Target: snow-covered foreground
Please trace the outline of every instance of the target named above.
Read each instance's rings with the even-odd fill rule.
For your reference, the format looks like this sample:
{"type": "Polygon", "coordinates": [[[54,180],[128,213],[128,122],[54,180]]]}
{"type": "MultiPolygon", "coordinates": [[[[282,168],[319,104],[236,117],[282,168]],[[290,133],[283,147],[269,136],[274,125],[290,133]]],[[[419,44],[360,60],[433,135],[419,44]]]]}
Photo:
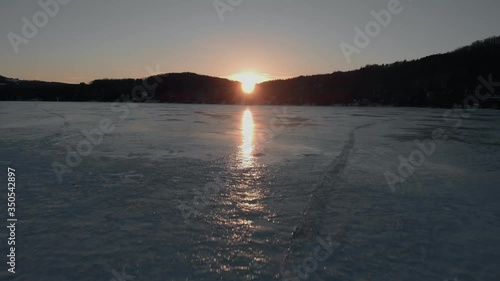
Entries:
{"type": "MultiPolygon", "coordinates": [[[[0,277],[15,280],[382,280],[500,280],[500,111],[479,110],[457,119],[443,119],[444,109],[238,106],[143,104],[74,103],[0,102],[0,152],[1,178],[6,190],[7,167],[16,168],[17,227],[16,232],[16,276],[6,271],[7,241],[0,236],[3,265],[0,277]]],[[[1,219],[6,222],[6,191],[1,193],[1,219]]]]}

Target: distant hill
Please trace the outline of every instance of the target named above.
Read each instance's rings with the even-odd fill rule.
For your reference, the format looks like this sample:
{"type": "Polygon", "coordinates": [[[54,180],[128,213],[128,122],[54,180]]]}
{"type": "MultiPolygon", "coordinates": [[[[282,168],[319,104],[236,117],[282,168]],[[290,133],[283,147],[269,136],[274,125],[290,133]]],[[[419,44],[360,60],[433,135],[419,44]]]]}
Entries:
{"type": "Polygon", "coordinates": [[[105,102],[131,100],[141,102],[147,101],[162,102],[197,103],[235,103],[240,101],[233,100],[241,90],[240,83],[226,79],[190,73],[171,73],[154,76],[143,79],[97,79],[88,84],[81,83],[77,85],[51,82],[18,80],[6,82],[6,85],[0,85],[0,100],[30,100],[53,101],[98,101],[105,102]],[[154,89],[148,85],[155,85],[154,89]]]}
{"type": "Polygon", "coordinates": [[[479,85],[478,76],[486,77],[491,74],[494,81],[500,81],[500,37],[492,37],[444,54],[438,54],[415,60],[396,62],[391,64],[369,65],[357,70],[327,74],[297,77],[290,79],[264,82],[257,86],[254,95],[243,95],[240,83],[226,79],[190,73],[178,73],[164,74],[143,79],[102,79],[79,85],[49,82],[16,80],[0,76],[0,100],[87,101],[99,101],[108,102],[118,100],[128,100],[156,102],[233,104],[241,103],[258,104],[321,105],[343,104],[358,105],[432,106],[449,107],[461,100],[479,85]],[[156,88],[150,90],[147,85],[156,84],[156,88]]]}
{"type": "Polygon", "coordinates": [[[321,75],[303,76],[286,80],[271,81],[263,83],[259,86],[258,92],[261,99],[266,100],[274,104],[307,104],[328,105],[336,103],[374,104],[418,106],[450,106],[454,103],[460,101],[469,93],[475,90],[479,83],[478,76],[486,77],[491,73],[495,81],[500,81],[500,37],[492,37],[448,53],[429,56],[421,59],[380,65],[368,65],[358,70],[321,75]]]}

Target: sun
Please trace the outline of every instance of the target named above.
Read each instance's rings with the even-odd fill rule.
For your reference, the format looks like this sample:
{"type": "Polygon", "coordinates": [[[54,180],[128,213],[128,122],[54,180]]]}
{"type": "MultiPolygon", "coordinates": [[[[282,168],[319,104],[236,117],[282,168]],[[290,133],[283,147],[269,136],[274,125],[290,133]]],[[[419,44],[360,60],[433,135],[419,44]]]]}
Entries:
{"type": "Polygon", "coordinates": [[[253,93],[255,89],[256,84],[260,83],[266,80],[264,76],[255,73],[249,72],[245,72],[247,73],[243,73],[232,75],[230,79],[235,80],[241,82],[241,86],[244,93],[249,94],[253,93]]]}
{"type": "Polygon", "coordinates": [[[256,83],[248,81],[243,81],[242,84],[242,90],[247,94],[249,94],[253,92],[255,88],[256,83]]]}

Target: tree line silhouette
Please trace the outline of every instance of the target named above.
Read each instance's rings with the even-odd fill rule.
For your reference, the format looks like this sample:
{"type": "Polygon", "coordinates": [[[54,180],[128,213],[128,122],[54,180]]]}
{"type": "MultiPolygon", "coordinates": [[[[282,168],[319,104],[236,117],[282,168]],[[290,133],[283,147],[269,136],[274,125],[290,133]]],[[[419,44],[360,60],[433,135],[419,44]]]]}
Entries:
{"type": "MultiPolygon", "coordinates": [[[[290,79],[269,81],[259,84],[252,95],[246,95],[242,92],[240,83],[226,79],[190,73],[179,73],[163,74],[142,79],[99,79],[86,84],[70,84],[50,82],[16,80],[0,76],[0,100],[83,101],[110,102],[120,100],[132,100],[138,102],[202,103],[215,104],[241,104],[336,105],[378,105],[450,107],[464,99],[468,95],[474,92],[479,83],[478,76],[487,77],[491,74],[494,81],[500,81],[500,37],[491,37],[448,53],[434,55],[411,61],[399,61],[391,64],[369,65],[357,70],[318,75],[302,76],[290,79]],[[161,80],[154,89],[145,89],[143,93],[138,93],[137,89],[145,83],[152,85],[161,80]]],[[[498,107],[498,102],[494,98],[484,102],[483,106],[498,107]]]]}

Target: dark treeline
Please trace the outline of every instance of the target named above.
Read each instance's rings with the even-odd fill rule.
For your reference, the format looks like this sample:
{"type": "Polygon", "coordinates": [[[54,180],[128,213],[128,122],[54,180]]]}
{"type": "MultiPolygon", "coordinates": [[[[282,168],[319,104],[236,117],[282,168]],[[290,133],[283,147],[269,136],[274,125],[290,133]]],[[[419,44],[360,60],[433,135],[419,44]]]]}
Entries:
{"type": "Polygon", "coordinates": [[[235,103],[240,101],[235,100],[240,92],[240,83],[226,79],[206,76],[189,73],[175,73],[171,74],[164,74],[144,79],[105,79],[95,80],[88,84],[82,83],[77,85],[73,84],[54,83],[37,81],[24,81],[0,77],[0,100],[30,100],[53,101],[93,101],[106,102],[131,100],[141,102],[166,102],[189,103],[235,103]]]}
{"type": "MultiPolygon", "coordinates": [[[[328,105],[338,104],[345,105],[376,105],[449,107],[456,103],[460,103],[466,96],[472,94],[480,83],[477,77],[482,76],[486,79],[492,74],[493,81],[500,81],[500,37],[492,37],[472,44],[449,53],[434,55],[417,60],[397,62],[391,64],[371,65],[352,71],[310,76],[302,76],[290,79],[265,82],[257,86],[253,95],[243,94],[239,83],[225,79],[188,73],[165,74],[144,79],[103,79],[77,85],[71,84],[16,80],[0,76],[0,100],[83,101],[98,101],[107,102],[119,100],[134,100],[140,102],[200,103],[227,104],[247,103],[252,104],[328,105]]],[[[481,102],[483,106],[498,107],[498,98],[491,98],[481,102]]]]}
{"type": "Polygon", "coordinates": [[[479,84],[478,76],[482,76],[486,79],[491,74],[494,81],[500,81],[500,37],[493,37],[488,39],[476,42],[471,45],[449,53],[434,55],[417,60],[397,62],[391,64],[377,65],[368,65],[358,70],[346,72],[339,72],[323,75],[303,76],[287,80],[274,81],[263,83],[259,88],[259,95],[272,103],[305,104],[313,104],[322,105],[339,104],[417,106],[433,106],[448,107],[463,100],[466,96],[474,92],[479,84]]]}

